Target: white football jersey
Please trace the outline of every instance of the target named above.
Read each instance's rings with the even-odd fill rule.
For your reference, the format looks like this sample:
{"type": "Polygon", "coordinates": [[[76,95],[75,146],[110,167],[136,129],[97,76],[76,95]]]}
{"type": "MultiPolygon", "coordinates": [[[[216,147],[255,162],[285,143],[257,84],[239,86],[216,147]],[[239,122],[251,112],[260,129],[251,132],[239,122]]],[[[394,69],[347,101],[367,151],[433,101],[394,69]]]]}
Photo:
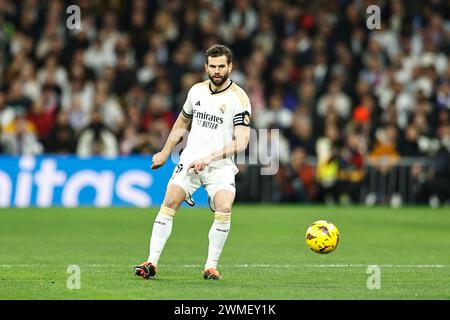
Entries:
{"type": "MultiPolygon", "coordinates": [[[[216,92],[211,91],[210,80],[206,80],[193,86],[190,90],[182,110],[184,116],[192,119],[192,123],[185,149],[182,151],[179,163],[188,166],[194,161],[206,156],[221,149],[233,140],[233,134],[234,126],[239,125],[250,126],[251,107],[249,99],[243,89],[230,80],[230,84],[223,90],[216,92]]],[[[220,167],[228,165],[232,165],[237,173],[237,169],[234,163],[234,155],[227,158],[210,163],[210,167],[220,167]]]]}

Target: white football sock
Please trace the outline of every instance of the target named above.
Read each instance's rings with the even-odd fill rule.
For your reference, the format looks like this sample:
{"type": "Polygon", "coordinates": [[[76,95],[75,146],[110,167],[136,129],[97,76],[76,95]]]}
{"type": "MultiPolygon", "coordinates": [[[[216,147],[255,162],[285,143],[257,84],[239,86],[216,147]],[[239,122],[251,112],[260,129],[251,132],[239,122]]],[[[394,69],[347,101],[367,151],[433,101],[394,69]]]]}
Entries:
{"type": "Polygon", "coordinates": [[[226,240],[230,230],[231,218],[231,213],[216,212],[214,221],[209,232],[209,239],[208,258],[205,265],[205,270],[211,268],[217,268],[217,265],[226,240]]]}
{"type": "Polygon", "coordinates": [[[162,205],[154,222],[150,242],[150,252],[147,261],[152,263],[155,266],[157,266],[159,259],[164,247],[166,242],[170,235],[172,230],[173,218],[176,212],[175,210],[166,207],[162,205]]]}

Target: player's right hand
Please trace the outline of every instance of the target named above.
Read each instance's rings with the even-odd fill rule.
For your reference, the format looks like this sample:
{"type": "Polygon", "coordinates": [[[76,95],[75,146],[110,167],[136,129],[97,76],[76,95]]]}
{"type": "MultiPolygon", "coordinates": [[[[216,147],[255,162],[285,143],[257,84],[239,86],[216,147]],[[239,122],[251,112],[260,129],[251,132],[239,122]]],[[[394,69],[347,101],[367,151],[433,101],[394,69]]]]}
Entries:
{"type": "Polygon", "coordinates": [[[163,152],[158,152],[160,153],[156,153],[152,158],[152,162],[151,169],[154,170],[164,165],[168,158],[168,156],[167,154],[163,152]]]}

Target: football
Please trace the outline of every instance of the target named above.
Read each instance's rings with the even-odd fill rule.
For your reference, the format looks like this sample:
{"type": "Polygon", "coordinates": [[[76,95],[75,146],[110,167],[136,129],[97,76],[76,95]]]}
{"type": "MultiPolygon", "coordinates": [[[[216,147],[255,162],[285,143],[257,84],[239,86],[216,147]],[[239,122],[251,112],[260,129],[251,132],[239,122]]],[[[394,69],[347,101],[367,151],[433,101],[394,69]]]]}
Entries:
{"type": "Polygon", "coordinates": [[[311,250],[317,253],[322,254],[326,254],[331,252],[335,250],[339,242],[340,236],[339,230],[337,228],[333,223],[323,220],[318,220],[313,223],[307,228],[306,235],[305,239],[308,246],[311,250]]]}

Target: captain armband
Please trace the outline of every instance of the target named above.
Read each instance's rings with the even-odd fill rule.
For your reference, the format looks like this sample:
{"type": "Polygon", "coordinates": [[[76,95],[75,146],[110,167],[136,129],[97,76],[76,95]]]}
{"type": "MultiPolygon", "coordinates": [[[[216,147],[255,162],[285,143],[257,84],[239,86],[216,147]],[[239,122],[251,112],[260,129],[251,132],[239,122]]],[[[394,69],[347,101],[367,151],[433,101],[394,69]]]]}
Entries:
{"type": "Polygon", "coordinates": [[[249,127],[250,125],[250,113],[247,111],[245,111],[241,113],[235,115],[233,121],[234,126],[241,125],[249,127]]]}

